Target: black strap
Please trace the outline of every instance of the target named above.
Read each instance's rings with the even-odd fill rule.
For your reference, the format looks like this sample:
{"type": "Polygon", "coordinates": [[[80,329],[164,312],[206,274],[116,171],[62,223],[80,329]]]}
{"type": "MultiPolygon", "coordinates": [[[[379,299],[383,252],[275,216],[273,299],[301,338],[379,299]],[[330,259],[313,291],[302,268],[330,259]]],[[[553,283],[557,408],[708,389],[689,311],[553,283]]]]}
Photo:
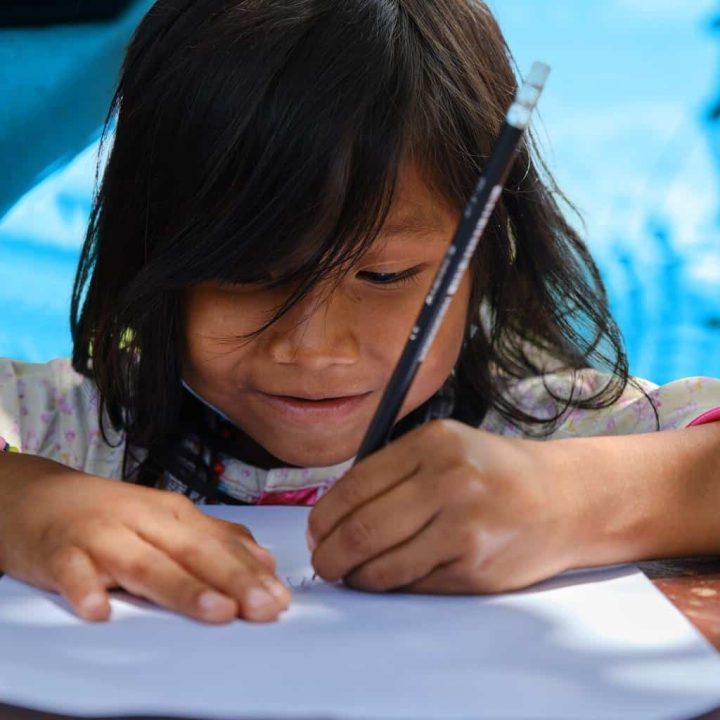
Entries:
{"type": "Polygon", "coordinates": [[[116,16],[130,4],[131,0],[5,0],[0,3],[0,26],[27,26],[48,25],[60,23],[76,23],[86,21],[106,19],[116,16]]]}

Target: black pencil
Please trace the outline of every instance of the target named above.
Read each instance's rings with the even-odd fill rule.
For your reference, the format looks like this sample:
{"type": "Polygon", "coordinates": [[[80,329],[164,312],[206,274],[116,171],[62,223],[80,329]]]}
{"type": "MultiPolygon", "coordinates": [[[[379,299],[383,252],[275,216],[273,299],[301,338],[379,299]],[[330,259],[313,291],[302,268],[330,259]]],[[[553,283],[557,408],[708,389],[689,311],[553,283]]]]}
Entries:
{"type": "Polygon", "coordinates": [[[406,345],[355,458],[356,463],[386,444],[408,391],[438,331],[443,319],[500,196],[506,179],[514,161],[519,142],[529,122],[550,71],[547,65],[535,62],[529,75],[518,91],[508,112],[493,150],[468,204],[406,345]]]}

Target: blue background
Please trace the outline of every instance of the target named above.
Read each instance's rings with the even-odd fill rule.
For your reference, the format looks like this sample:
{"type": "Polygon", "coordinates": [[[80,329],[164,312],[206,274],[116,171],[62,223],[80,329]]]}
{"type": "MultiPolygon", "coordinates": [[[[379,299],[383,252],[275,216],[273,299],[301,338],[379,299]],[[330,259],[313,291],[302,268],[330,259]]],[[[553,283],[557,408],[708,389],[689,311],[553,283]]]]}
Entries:
{"type": "MultiPolygon", "coordinates": [[[[537,58],[552,64],[553,72],[542,100],[537,134],[558,183],[583,214],[585,226],[570,216],[589,243],[601,267],[628,346],[632,373],[660,382],[687,375],[720,375],[720,122],[711,121],[711,109],[720,103],[720,4],[715,0],[490,0],[522,72],[537,58]]],[[[0,186],[0,288],[0,355],[38,361],[69,354],[68,304],[72,279],[92,198],[97,147],[95,142],[128,35],[149,2],[139,1],[116,23],[36,30],[0,30],[0,156],[5,177],[0,186]]]]}

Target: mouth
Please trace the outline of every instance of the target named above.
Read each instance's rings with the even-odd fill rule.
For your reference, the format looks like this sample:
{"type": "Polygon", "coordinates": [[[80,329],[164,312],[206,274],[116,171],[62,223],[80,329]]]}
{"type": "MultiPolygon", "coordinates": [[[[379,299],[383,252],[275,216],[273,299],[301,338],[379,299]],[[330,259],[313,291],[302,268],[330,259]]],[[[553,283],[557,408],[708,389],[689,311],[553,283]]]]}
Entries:
{"type": "Polygon", "coordinates": [[[353,414],[358,408],[372,393],[369,392],[351,395],[339,395],[335,396],[326,394],[314,396],[304,395],[277,395],[263,392],[259,392],[259,397],[276,411],[286,418],[300,420],[304,422],[321,422],[331,420],[339,420],[353,414]]]}

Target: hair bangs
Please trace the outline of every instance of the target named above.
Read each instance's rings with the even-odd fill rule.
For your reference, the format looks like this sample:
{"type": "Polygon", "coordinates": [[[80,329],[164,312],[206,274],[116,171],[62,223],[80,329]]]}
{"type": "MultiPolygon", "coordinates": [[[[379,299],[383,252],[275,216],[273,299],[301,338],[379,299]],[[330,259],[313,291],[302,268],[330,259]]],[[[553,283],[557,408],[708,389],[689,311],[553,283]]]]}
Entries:
{"type": "Polygon", "coordinates": [[[398,14],[395,2],[327,2],[292,3],[306,15],[288,27],[283,3],[237,3],[221,25],[200,24],[200,36],[191,50],[198,73],[214,79],[199,93],[197,81],[182,73],[167,82],[156,133],[173,132],[174,145],[154,147],[153,182],[167,198],[169,184],[175,197],[164,203],[174,211],[156,221],[163,233],[153,233],[149,260],[133,284],[175,290],[205,281],[293,286],[294,291],[279,312],[285,312],[317,284],[341,275],[371,246],[389,211],[402,158],[410,96],[406,64],[397,61],[396,43],[398,14]],[[268,34],[266,57],[252,64],[246,55],[259,52],[248,39],[260,31],[268,34]],[[237,74],[235,66],[254,67],[251,80],[237,74]],[[212,51],[217,41],[230,48],[230,56],[212,51]],[[214,31],[233,40],[214,39],[214,31]]]}

